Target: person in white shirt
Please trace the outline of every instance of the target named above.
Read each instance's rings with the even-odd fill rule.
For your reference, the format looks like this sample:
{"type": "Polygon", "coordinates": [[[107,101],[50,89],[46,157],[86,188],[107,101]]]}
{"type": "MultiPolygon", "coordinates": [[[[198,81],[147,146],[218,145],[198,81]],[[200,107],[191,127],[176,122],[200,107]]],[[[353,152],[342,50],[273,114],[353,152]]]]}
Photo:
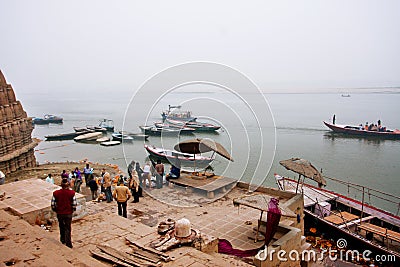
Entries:
{"type": "Polygon", "coordinates": [[[4,184],[5,182],[5,175],[1,170],[0,172],[0,185],[4,184]]]}
{"type": "Polygon", "coordinates": [[[51,174],[48,174],[47,178],[44,180],[49,183],[54,184],[54,179],[51,174]]]}

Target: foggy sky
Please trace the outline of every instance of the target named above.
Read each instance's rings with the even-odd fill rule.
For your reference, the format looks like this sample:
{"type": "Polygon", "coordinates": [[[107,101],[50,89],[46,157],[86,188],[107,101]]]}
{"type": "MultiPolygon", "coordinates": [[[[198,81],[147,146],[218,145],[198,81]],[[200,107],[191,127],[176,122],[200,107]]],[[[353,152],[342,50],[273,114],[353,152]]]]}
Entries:
{"type": "Polygon", "coordinates": [[[185,62],[208,61],[228,65],[242,72],[254,81],[265,92],[321,90],[321,88],[388,87],[400,86],[400,29],[399,19],[400,1],[302,1],[109,1],[43,1],[12,1],[0,0],[0,67],[9,83],[21,94],[35,90],[39,92],[78,91],[85,90],[91,92],[109,90],[122,91],[136,89],[147,79],[163,69],[185,62]]]}

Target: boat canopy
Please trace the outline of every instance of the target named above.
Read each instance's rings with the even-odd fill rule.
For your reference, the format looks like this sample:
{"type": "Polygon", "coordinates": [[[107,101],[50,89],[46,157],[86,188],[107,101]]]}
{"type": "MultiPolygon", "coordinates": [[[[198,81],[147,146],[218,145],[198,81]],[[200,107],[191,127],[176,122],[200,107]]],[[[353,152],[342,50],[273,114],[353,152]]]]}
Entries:
{"type": "Polygon", "coordinates": [[[323,178],[321,173],[307,160],[299,158],[290,158],[292,159],[284,160],[280,161],[279,163],[287,169],[297,173],[313,180],[325,186],[326,186],[326,180],[323,178]]]}
{"type": "Polygon", "coordinates": [[[206,152],[213,151],[225,158],[233,162],[234,161],[232,157],[229,153],[221,144],[214,141],[210,139],[206,139],[196,138],[197,139],[192,139],[183,141],[174,146],[174,149],[181,152],[186,153],[194,154],[198,154],[206,152]]]}

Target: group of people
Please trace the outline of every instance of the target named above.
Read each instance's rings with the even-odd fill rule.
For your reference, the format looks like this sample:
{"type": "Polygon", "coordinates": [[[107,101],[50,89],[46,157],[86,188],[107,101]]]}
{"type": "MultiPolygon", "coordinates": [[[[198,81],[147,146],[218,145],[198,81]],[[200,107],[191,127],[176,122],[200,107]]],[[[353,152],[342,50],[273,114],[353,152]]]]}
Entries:
{"type": "MultiPolygon", "coordinates": [[[[139,163],[132,160],[128,167],[129,182],[128,184],[134,198],[134,202],[138,202],[139,198],[142,194],[142,188],[147,188],[152,189],[153,186],[152,177],[155,177],[155,186],[158,190],[163,187],[165,171],[164,165],[161,160],[157,160],[157,163],[151,162],[147,162],[142,169],[139,163]]],[[[180,177],[180,171],[181,167],[180,162],[178,159],[171,166],[170,170],[166,177],[167,183],[171,179],[176,179],[180,177]]]]}
{"type": "Polygon", "coordinates": [[[366,122],[364,126],[361,123],[360,125],[360,129],[362,129],[368,131],[375,131],[384,132],[386,131],[386,127],[384,127],[381,125],[381,121],[379,120],[378,119],[377,124],[372,124],[374,123],[368,124],[368,122],[366,122]]]}
{"type": "MultiPolygon", "coordinates": [[[[128,174],[129,178],[120,175],[116,186],[112,189],[113,180],[110,174],[103,168],[101,172],[101,177],[93,177],[93,169],[87,164],[83,171],[85,178],[86,186],[90,188],[92,195],[92,201],[99,197],[99,191],[104,192],[107,203],[111,202],[116,199],[118,207],[118,215],[127,218],[127,202],[133,196],[133,202],[137,203],[142,196],[142,188],[148,187],[150,190],[152,186],[151,176],[156,176],[156,188],[162,188],[163,184],[163,178],[165,173],[164,166],[159,159],[156,164],[146,163],[142,169],[139,163],[132,160],[128,167],[128,174]]],[[[73,212],[76,210],[77,203],[75,193],[79,193],[82,182],[82,175],[77,166],[69,175],[64,169],[61,175],[62,180],[60,189],[53,192],[51,203],[52,210],[56,212],[59,223],[60,233],[60,241],[67,246],[72,248],[71,235],[71,225],[73,212]]],[[[169,173],[166,177],[167,181],[171,179],[176,179],[180,177],[180,165],[178,161],[172,165],[169,173]]],[[[54,179],[50,173],[45,181],[54,184],[54,179]]]]}
{"type": "MultiPolygon", "coordinates": [[[[64,179],[64,178],[67,179],[70,185],[70,186],[75,192],[80,193],[81,189],[81,184],[83,183],[82,178],[82,174],[78,167],[77,167],[69,173],[66,172],[66,170],[63,170],[61,174],[61,178],[64,179]]],[[[46,181],[54,184],[54,180],[51,176],[51,174],[50,173],[46,179],[46,181]]]]}

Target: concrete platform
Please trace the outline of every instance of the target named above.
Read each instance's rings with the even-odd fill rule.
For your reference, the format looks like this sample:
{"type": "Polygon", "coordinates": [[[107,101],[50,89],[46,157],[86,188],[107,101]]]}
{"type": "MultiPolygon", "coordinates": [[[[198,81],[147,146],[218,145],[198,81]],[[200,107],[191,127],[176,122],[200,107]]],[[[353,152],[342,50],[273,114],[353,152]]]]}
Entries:
{"type": "MultiPolygon", "coordinates": [[[[26,180],[13,182],[2,185],[0,185],[0,191],[4,192],[5,194],[4,200],[0,202],[0,209],[8,209],[15,215],[19,216],[31,224],[43,224],[50,219],[55,218],[55,214],[51,209],[52,192],[62,187],[57,185],[53,185],[40,179],[28,179],[26,180]]],[[[85,196],[77,193],[76,196],[78,206],[73,218],[82,218],[86,213],[86,203],[85,196]]]]}
{"type": "Polygon", "coordinates": [[[217,191],[225,192],[235,186],[238,180],[222,176],[214,176],[209,178],[196,176],[190,174],[182,173],[178,179],[171,179],[169,182],[180,186],[184,186],[195,190],[199,190],[205,192],[210,199],[214,198],[217,191]]]}

